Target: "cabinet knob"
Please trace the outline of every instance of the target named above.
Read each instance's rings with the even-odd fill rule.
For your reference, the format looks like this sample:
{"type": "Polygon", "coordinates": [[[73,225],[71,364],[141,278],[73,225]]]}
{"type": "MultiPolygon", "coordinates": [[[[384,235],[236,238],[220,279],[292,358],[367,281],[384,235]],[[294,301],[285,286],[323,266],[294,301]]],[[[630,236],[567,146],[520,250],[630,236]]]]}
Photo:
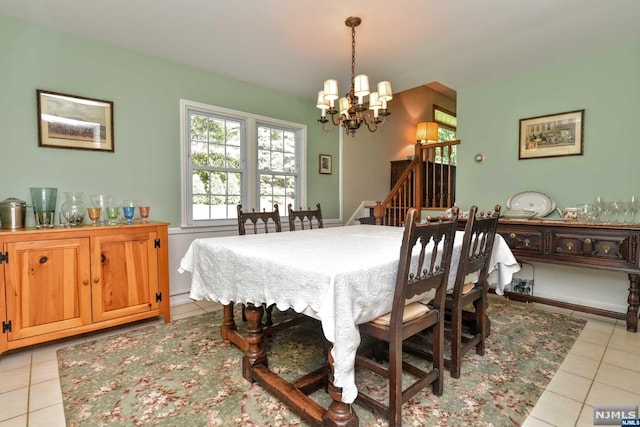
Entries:
{"type": "Polygon", "coordinates": [[[93,282],[97,284],[98,282],[99,284],[100,279],[96,277],[96,278],[93,279],[93,282]]]}
{"type": "Polygon", "coordinates": [[[525,247],[529,247],[530,243],[530,239],[525,239],[524,241],[525,247]]]}
{"type": "Polygon", "coordinates": [[[603,244],[603,249],[605,254],[608,254],[611,248],[609,245],[605,244],[604,246],[603,244]]]}
{"type": "Polygon", "coordinates": [[[516,236],[516,234],[514,233],[510,233],[509,237],[512,239],[514,239],[516,236]]]}
{"type": "Polygon", "coordinates": [[[44,256],[43,256],[39,259],[39,263],[42,264],[46,263],[48,261],[48,257],[44,256]]]}
{"type": "Polygon", "coordinates": [[[86,278],[83,282],[84,285],[88,285],[89,284],[89,280],[86,280],[86,278]]]}
{"type": "Polygon", "coordinates": [[[592,242],[593,241],[589,238],[586,238],[584,241],[585,244],[591,244],[592,242]]]}
{"type": "Polygon", "coordinates": [[[571,242],[567,242],[566,246],[569,251],[572,250],[573,246],[573,243],[571,242]]]}

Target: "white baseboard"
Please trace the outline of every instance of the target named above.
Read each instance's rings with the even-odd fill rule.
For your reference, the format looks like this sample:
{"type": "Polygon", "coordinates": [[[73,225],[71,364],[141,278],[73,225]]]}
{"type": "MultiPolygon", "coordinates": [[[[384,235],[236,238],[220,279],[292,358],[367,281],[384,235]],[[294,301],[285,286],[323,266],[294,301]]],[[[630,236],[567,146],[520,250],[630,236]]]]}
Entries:
{"type": "Polygon", "coordinates": [[[192,302],[192,301],[189,297],[189,293],[181,293],[183,294],[172,295],[170,298],[170,306],[182,305],[183,304],[192,302]]]}

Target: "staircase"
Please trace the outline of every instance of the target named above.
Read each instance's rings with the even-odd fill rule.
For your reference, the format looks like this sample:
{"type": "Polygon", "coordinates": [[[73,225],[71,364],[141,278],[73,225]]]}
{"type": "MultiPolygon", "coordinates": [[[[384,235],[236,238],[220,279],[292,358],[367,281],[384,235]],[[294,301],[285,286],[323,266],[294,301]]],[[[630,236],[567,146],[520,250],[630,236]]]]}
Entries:
{"type": "Polygon", "coordinates": [[[371,216],[375,217],[376,225],[403,226],[409,207],[415,207],[421,216],[423,210],[444,210],[453,206],[455,202],[455,172],[456,166],[451,165],[452,159],[451,154],[453,146],[460,144],[460,140],[425,144],[416,143],[414,158],[383,201],[377,201],[375,206],[368,206],[371,216]],[[450,148],[444,150],[445,146],[450,148]]]}

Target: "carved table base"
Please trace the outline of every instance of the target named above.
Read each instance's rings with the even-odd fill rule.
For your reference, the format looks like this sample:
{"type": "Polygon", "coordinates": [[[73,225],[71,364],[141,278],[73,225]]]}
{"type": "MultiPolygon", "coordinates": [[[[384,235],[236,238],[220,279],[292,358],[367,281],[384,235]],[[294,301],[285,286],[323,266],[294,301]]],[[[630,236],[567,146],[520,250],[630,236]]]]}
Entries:
{"type": "Polygon", "coordinates": [[[292,382],[288,382],[269,369],[267,355],[264,343],[264,333],[261,320],[264,312],[263,305],[255,306],[249,303],[244,310],[247,320],[247,337],[242,337],[238,332],[234,321],[233,304],[224,305],[224,319],[221,328],[221,333],[224,341],[233,343],[245,351],[242,366],[244,378],[251,382],[256,382],[273,395],[282,401],[308,423],[313,426],[344,427],[355,427],[359,426],[359,420],[351,405],[341,401],[341,389],[333,386],[333,361],[328,350],[329,375],[325,366],[292,382]],[[310,398],[309,394],[326,386],[333,401],[327,410],[310,398]]]}

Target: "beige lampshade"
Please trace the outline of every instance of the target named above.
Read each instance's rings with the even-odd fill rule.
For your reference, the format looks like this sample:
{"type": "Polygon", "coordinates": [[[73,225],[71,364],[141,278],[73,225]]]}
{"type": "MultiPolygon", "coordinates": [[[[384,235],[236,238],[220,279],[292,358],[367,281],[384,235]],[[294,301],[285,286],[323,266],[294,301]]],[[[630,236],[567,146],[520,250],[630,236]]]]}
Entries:
{"type": "Polygon", "coordinates": [[[324,91],[318,91],[317,105],[317,108],[322,109],[327,109],[329,106],[329,102],[325,97],[325,95],[324,91]]]}
{"type": "Polygon", "coordinates": [[[379,95],[378,92],[371,92],[369,96],[369,108],[374,111],[380,109],[381,107],[381,103],[379,99],[379,95]]]}
{"type": "Polygon", "coordinates": [[[339,99],[339,110],[340,114],[348,115],[348,111],[350,107],[350,102],[348,98],[344,97],[343,97],[339,99]]]}
{"type": "Polygon", "coordinates": [[[379,99],[382,101],[389,101],[393,98],[392,94],[391,83],[388,81],[380,81],[377,86],[379,95],[379,99]]]}
{"type": "Polygon", "coordinates": [[[416,141],[421,143],[434,142],[438,142],[438,124],[435,122],[421,122],[417,124],[416,133],[416,141]]]}
{"type": "Polygon", "coordinates": [[[381,103],[378,96],[378,92],[371,92],[369,96],[369,109],[370,109],[374,111],[374,117],[378,119],[379,113],[379,111],[378,111],[381,107],[381,103]]]}
{"type": "Polygon", "coordinates": [[[354,95],[360,98],[369,95],[369,81],[367,75],[362,74],[355,77],[354,84],[354,95]]]}
{"type": "Polygon", "coordinates": [[[325,99],[329,101],[333,101],[339,98],[338,91],[338,84],[337,80],[333,79],[329,79],[324,81],[324,95],[325,99]]]}

